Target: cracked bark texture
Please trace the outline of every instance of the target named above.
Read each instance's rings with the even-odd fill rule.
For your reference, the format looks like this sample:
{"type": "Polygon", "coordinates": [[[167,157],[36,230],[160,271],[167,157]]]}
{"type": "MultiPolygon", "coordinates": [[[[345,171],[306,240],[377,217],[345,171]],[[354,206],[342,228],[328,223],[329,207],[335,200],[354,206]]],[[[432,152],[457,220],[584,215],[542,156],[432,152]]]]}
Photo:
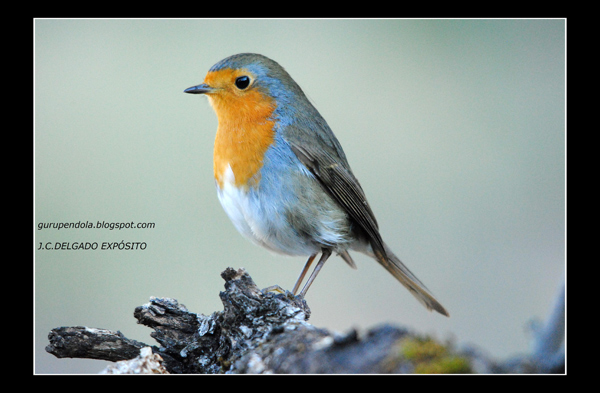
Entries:
{"type": "Polygon", "coordinates": [[[427,373],[504,372],[502,367],[473,351],[470,355],[456,353],[450,345],[440,344],[430,338],[419,336],[402,328],[388,325],[379,326],[362,333],[354,330],[341,334],[316,327],[307,322],[310,316],[310,310],[305,300],[286,291],[276,292],[262,292],[245,270],[228,268],[221,275],[225,282],[225,290],[219,293],[224,309],[208,315],[193,313],[175,299],[150,297],[150,302],[134,309],[134,316],[139,323],[154,329],[150,335],[159,345],[150,345],[126,338],[121,332],[80,326],[54,328],[50,333],[46,351],[58,357],[87,358],[110,360],[117,363],[106,368],[102,373],[170,373],[174,374],[263,373],[313,374],[427,373]]]}

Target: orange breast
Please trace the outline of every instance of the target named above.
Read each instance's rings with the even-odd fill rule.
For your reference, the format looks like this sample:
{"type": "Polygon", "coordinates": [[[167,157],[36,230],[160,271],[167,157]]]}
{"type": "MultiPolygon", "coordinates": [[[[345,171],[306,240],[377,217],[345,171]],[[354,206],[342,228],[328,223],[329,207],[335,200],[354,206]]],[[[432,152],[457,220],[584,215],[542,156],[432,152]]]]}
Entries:
{"type": "MultiPolygon", "coordinates": [[[[276,106],[274,99],[254,90],[236,94],[232,91],[224,91],[220,94],[211,94],[209,98],[218,118],[218,127],[214,149],[214,175],[219,187],[223,188],[224,175],[229,165],[235,177],[234,186],[239,187],[247,187],[254,186],[259,179],[258,172],[262,167],[264,154],[274,140],[274,120],[269,120],[276,106]]],[[[210,79],[207,75],[206,83],[210,83],[210,79]]],[[[221,70],[221,73],[233,70],[221,70]]]]}

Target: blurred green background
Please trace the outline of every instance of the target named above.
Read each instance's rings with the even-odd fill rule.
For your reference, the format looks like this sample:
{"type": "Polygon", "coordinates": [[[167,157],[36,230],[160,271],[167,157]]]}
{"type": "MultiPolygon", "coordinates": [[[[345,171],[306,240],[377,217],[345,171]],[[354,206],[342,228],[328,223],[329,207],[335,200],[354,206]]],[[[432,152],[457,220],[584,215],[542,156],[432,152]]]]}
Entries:
{"type": "Polygon", "coordinates": [[[306,260],[275,255],[250,243],[237,233],[217,201],[212,174],[212,150],[217,121],[205,97],[184,94],[183,89],[202,82],[207,70],[220,59],[239,52],[258,52],[274,59],[287,69],[335,131],[368,197],[386,241],[450,312],[450,319],[428,312],[376,262],[356,254],[357,271],[351,269],[338,257],[330,259],[307,295],[314,325],[343,332],[353,328],[366,329],[388,321],[460,345],[475,344],[499,360],[527,351],[532,334],[526,329],[533,318],[546,318],[565,273],[565,20],[555,20],[104,20],[34,19],[35,88],[35,222],[155,222],[155,229],[34,229],[34,245],[61,242],[146,242],[145,251],[35,250],[35,373],[96,373],[106,366],[104,361],[56,359],[44,351],[51,327],[80,325],[119,330],[128,337],[151,344],[150,329],[136,324],[132,311],[153,296],[176,298],[194,312],[208,314],[223,308],[218,296],[224,285],[219,275],[226,267],[245,267],[261,288],[275,284],[290,289],[306,260]]]}

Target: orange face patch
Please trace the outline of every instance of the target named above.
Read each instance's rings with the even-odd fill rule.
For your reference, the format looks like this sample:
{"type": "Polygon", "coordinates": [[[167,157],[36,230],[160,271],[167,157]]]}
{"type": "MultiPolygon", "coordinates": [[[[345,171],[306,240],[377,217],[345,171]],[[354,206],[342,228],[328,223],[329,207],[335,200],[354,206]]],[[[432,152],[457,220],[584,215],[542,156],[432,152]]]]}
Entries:
{"type": "Polygon", "coordinates": [[[217,71],[209,72],[204,82],[216,90],[207,95],[218,119],[218,127],[214,149],[214,175],[219,187],[223,186],[225,172],[229,164],[235,177],[234,186],[239,187],[248,187],[254,185],[258,181],[257,174],[263,164],[264,154],[274,141],[274,121],[270,119],[276,107],[275,101],[252,86],[255,77],[249,72],[245,70],[222,69],[217,71]],[[245,89],[236,88],[235,79],[241,76],[250,76],[251,84],[245,89]]]}

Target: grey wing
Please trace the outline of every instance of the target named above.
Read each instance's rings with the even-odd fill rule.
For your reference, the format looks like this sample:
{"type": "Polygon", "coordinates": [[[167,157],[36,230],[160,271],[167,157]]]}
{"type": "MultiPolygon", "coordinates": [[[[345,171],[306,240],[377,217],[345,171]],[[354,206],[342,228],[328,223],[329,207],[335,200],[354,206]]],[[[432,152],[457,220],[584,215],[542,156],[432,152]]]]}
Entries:
{"type": "Polygon", "coordinates": [[[303,146],[288,141],[293,152],[318,180],[326,191],[337,201],[354,221],[359,224],[367,235],[376,260],[404,285],[418,300],[430,310],[434,310],[446,316],[450,315],[445,309],[435,298],[424,285],[387,247],[382,240],[375,217],[367,202],[365,195],[359,183],[352,173],[340,160],[336,160],[333,152],[328,152],[325,148],[313,147],[312,143],[303,146]]]}
{"type": "Polygon", "coordinates": [[[386,258],[386,253],[383,241],[379,232],[377,222],[360,185],[350,170],[345,167],[343,163],[336,159],[334,155],[324,149],[307,145],[301,146],[292,141],[288,141],[292,150],[297,157],[310,171],[316,177],[323,187],[332,197],[364,231],[368,236],[375,255],[380,258],[386,258]]]}

